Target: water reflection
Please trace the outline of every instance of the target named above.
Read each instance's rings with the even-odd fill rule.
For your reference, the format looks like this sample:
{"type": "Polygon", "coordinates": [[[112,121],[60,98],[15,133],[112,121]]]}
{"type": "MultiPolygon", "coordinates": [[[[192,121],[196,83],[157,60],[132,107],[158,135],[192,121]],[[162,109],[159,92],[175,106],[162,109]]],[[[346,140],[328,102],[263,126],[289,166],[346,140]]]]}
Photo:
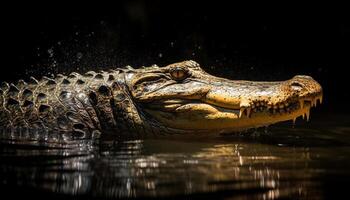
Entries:
{"type": "MultiPolygon", "coordinates": [[[[343,172],[350,165],[346,163],[342,166],[331,166],[330,163],[349,160],[349,148],[340,146],[331,150],[321,147],[293,146],[263,143],[267,137],[260,137],[253,142],[248,139],[234,138],[203,140],[191,142],[187,140],[167,140],[163,139],[153,140],[114,141],[108,140],[71,140],[63,142],[52,142],[48,145],[33,145],[33,141],[28,143],[16,140],[2,139],[0,172],[1,176],[1,185],[12,187],[24,186],[62,194],[79,195],[86,195],[99,198],[118,197],[158,197],[192,195],[223,195],[227,197],[264,199],[291,198],[303,199],[322,196],[322,179],[326,173],[343,172]]],[[[291,132],[284,136],[290,139],[291,132]]],[[[300,136],[295,134],[293,139],[300,136]]]]}

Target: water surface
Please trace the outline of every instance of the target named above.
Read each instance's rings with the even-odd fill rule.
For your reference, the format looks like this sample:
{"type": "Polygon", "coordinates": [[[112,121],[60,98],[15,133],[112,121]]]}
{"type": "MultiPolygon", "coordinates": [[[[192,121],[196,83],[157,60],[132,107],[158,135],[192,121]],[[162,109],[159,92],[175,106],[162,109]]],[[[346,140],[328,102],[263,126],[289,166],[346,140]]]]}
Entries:
{"type": "Polygon", "coordinates": [[[39,135],[29,137],[18,133],[2,133],[0,149],[0,185],[2,196],[11,195],[11,197],[74,198],[72,197],[104,199],[108,198],[183,198],[188,197],[202,199],[312,199],[330,199],[347,194],[347,187],[350,183],[350,120],[348,116],[342,115],[318,116],[309,123],[298,121],[294,129],[290,122],[271,127],[267,130],[258,130],[251,133],[238,135],[188,138],[162,138],[138,140],[86,139],[62,139],[43,137],[39,135]]]}

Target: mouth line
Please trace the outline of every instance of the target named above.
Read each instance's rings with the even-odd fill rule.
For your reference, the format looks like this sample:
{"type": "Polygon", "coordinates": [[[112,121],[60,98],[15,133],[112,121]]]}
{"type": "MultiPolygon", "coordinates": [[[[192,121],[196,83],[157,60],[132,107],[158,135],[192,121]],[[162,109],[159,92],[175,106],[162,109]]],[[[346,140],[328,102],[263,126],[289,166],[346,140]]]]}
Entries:
{"type": "Polygon", "coordinates": [[[151,104],[146,104],[146,107],[155,109],[159,109],[163,111],[170,112],[177,112],[176,109],[182,106],[189,104],[197,103],[206,104],[216,108],[220,111],[227,110],[236,113],[239,117],[237,118],[250,118],[257,114],[262,113],[266,113],[272,117],[275,116],[292,115],[302,110],[301,115],[296,116],[293,120],[295,122],[296,118],[300,116],[309,120],[310,116],[310,110],[312,107],[316,107],[318,103],[321,104],[322,102],[322,95],[317,95],[317,96],[301,98],[301,99],[283,103],[273,105],[269,105],[266,101],[266,103],[259,102],[253,103],[250,107],[246,108],[234,109],[232,107],[228,107],[219,105],[214,105],[203,101],[199,99],[176,99],[158,100],[151,104]]]}

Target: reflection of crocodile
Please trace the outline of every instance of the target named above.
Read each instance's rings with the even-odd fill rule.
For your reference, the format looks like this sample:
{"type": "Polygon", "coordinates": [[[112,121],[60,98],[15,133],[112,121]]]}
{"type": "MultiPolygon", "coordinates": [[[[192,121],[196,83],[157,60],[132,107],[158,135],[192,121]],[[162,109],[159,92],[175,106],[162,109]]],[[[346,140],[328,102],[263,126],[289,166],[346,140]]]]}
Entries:
{"type": "Polygon", "coordinates": [[[125,68],[98,72],[88,72],[84,74],[72,73],[68,76],[58,75],[53,79],[45,77],[39,81],[33,78],[27,83],[22,80],[15,84],[2,83],[0,93],[0,101],[2,105],[0,109],[0,125],[3,129],[28,130],[32,129],[81,133],[94,133],[107,132],[144,134],[163,133],[191,133],[240,131],[249,128],[265,126],[281,121],[292,120],[300,116],[309,117],[310,108],[316,105],[317,101],[322,101],[322,87],[309,76],[296,76],[289,80],[278,82],[266,82],[234,81],[212,76],[203,71],[195,61],[186,61],[162,67],[155,66],[139,69],[125,68]]]}

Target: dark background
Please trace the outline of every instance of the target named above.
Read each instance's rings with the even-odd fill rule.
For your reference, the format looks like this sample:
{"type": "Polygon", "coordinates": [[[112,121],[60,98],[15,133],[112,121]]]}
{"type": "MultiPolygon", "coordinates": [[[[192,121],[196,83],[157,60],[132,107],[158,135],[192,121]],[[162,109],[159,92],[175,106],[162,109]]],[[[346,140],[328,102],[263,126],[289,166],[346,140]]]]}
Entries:
{"type": "Polygon", "coordinates": [[[297,74],[311,75],[322,84],[325,92],[325,103],[322,109],[316,109],[316,112],[348,112],[349,86],[349,76],[347,72],[350,62],[350,28],[349,17],[346,9],[336,8],[326,5],[276,5],[233,5],[228,1],[213,1],[209,2],[195,1],[157,1],[118,1],[113,4],[106,5],[102,2],[97,5],[84,3],[72,5],[72,3],[27,5],[21,4],[4,7],[1,16],[1,58],[0,81],[14,81],[21,78],[48,76],[57,73],[81,72],[125,65],[138,66],[156,64],[161,66],[170,63],[190,59],[196,60],[210,73],[232,79],[268,80],[282,80],[290,78],[297,74]]]}
{"type": "MultiPolygon", "coordinates": [[[[2,5],[0,15],[0,81],[15,81],[21,78],[48,76],[57,73],[81,72],[128,65],[137,66],[156,64],[161,66],[174,62],[190,59],[200,62],[205,70],[215,75],[233,79],[268,80],[286,80],[297,74],[312,75],[324,87],[324,104],[313,111],[327,117],[329,113],[342,113],[347,115],[350,111],[349,100],[350,77],[347,69],[350,65],[350,20],[349,7],[345,5],[334,5],[315,3],[310,5],[291,3],[283,5],[259,5],[249,2],[245,5],[233,4],[229,1],[169,1],[163,0],[141,1],[117,1],[108,5],[102,1],[95,4],[66,2],[32,3],[17,2],[12,5],[2,5]]],[[[347,191],[347,175],[342,178],[338,176],[326,177],[327,181],[324,185],[325,195],[329,197],[340,196],[347,191]]],[[[4,189],[8,194],[21,196],[21,192],[4,189]]],[[[338,120],[329,115],[332,121],[338,120]]]]}

